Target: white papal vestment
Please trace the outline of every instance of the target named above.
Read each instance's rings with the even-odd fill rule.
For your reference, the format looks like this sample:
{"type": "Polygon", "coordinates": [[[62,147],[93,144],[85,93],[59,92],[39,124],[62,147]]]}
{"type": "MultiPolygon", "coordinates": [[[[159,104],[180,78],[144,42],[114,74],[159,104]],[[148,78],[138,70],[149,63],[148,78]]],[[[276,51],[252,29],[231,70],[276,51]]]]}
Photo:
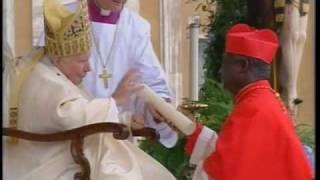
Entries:
{"type": "MultiPolygon", "coordinates": [[[[22,130],[38,133],[51,133],[58,132],[96,122],[119,122],[118,117],[118,113],[114,100],[105,98],[93,99],[78,87],[73,84],[56,68],[52,65],[46,57],[41,62],[37,64],[24,84],[20,95],[18,128],[22,130]]],[[[87,137],[85,140],[84,149],[85,154],[89,161],[91,166],[91,179],[94,180],[158,180],[175,179],[165,168],[137,147],[126,140],[115,140],[111,134],[100,134],[87,137]]],[[[9,180],[27,179],[32,180],[69,180],[73,179],[74,173],[80,171],[80,167],[74,163],[70,151],[70,142],[39,143],[21,140],[17,145],[6,145],[4,151],[4,179],[9,180]]]]}
{"type": "MultiPolygon", "coordinates": [[[[91,71],[86,76],[84,80],[84,87],[92,96],[100,98],[103,97],[110,97],[114,92],[119,84],[130,68],[135,68],[140,72],[141,76],[140,81],[146,84],[156,92],[160,96],[164,98],[171,98],[167,80],[152,46],[150,24],[142,17],[127,8],[123,8],[117,24],[112,24],[96,22],[91,22],[92,32],[93,36],[92,43],[93,43],[92,52],[90,59],[91,71]],[[101,75],[104,64],[111,75],[113,76],[108,80],[108,88],[105,88],[103,81],[99,76],[101,75]],[[99,56],[99,51],[101,55],[101,59],[99,56]]],[[[120,113],[128,111],[139,113],[144,115],[146,125],[157,130],[160,135],[160,142],[167,147],[173,147],[176,143],[178,138],[177,133],[170,128],[166,123],[155,123],[150,112],[146,110],[145,103],[140,99],[133,96],[127,105],[118,107],[120,113]]],[[[73,10],[77,8],[77,3],[70,3],[65,5],[68,9],[73,10]]],[[[44,33],[38,43],[40,46],[44,46],[44,33]]]]}

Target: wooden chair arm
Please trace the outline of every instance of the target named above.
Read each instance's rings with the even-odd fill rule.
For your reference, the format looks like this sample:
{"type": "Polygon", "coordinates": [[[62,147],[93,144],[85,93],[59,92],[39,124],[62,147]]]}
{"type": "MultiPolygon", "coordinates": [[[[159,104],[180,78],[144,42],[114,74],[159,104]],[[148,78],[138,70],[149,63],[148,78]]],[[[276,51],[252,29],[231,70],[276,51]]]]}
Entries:
{"type": "Polygon", "coordinates": [[[31,141],[46,142],[62,141],[67,140],[71,140],[75,138],[81,137],[85,137],[93,134],[102,133],[113,133],[114,138],[119,139],[127,139],[129,135],[129,132],[127,126],[122,124],[116,123],[105,122],[103,123],[99,123],[87,125],[81,127],[68,130],[60,132],[48,134],[45,134],[33,133],[20,130],[11,128],[3,128],[3,136],[8,136],[31,141]]]}
{"type": "Polygon", "coordinates": [[[41,134],[28,132],[15,129],[11,128],[3,128],[3,136],[7,136],[31,141],[44,142],[50,142],[70,140],[71,142],[71,154],[75,162],[80,165],[81,172],[75,173],[74,180],[90,180],[90,175],[91,171],[90,168],[90,164],[83,152],[83,148],[84,138],[87,136],[99,133],[113,133],[113,138],[122,140],[129,138],[129,131],[127,126],[123,124],[106,122],[103,123],[99,123],[87,125],[81,127],[68,130],[61,132],[49,134],[41,134]]]}
{"type": "Polygon", "coordinates": [[[141,129],[135,130],[133,130],[132,133],[133,136],[142,136],[147,138],[151,140],[158,140],[160,137],[159,133],[154,129],[152,128],[146,127],[141,129]]]}
{"type": "MultiPolygon", "coordinates": [[[[90,164],[83,152],[83,148],[84,138],[87,136],[99,133],[113,133],[113,137],[116,139],[123,140],[129,138],[129,131],[127,125],[117,123],[103,122],[104,123],[99,123],[87,125],[77,128],[55,133],[47,134],[32,133],[12,128],[3,128],[3,136],[7,136],[31,141],[42,142],[51,142],[71,140],[71,154],[75,162],[81,166],[81,172],[77,172],[74,177],[75,180],[90,180],[90,172],[91,174],[90,164]]],[[[154,129],[150,128],[143,128],[141,129],[132,131],[132,136],[143,136],[153,140],[159,139],[159,135],[154,129]]]]}

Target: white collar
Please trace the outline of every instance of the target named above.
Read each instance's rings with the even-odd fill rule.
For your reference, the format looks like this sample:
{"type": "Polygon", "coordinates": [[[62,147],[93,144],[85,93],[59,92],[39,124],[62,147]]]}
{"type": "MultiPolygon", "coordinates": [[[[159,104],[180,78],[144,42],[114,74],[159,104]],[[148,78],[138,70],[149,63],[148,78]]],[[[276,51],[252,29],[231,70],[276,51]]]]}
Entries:
{"type": "Polygon", "coordinates": [[[102,8],[100,8],[100,15],[105,16],[109,16],[111,14],[111,10],[106,10],[102,8]]]}

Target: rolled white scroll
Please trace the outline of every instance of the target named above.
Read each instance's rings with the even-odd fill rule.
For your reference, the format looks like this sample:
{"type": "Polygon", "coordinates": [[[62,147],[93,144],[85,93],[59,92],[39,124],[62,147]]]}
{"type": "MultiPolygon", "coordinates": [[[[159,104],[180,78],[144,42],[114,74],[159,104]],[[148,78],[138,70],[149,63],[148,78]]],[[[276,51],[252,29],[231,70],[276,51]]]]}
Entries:
{"type": "Polygon", "coordinates": [[[145,102],[152,104],[159,112],[159,113],[169,121],[173,123],[173,125],[177,127],[183,134],[187,135],[191,135],[194,131],[196,127],[196,124],[180,112],[175,109],[171,104],[167,103],[164,99],[160,97],[150,88],[146,85],[142,85],[145,86],[141,89],[143,90],[138,91],[137,95],[142,98],[145,102]]]}

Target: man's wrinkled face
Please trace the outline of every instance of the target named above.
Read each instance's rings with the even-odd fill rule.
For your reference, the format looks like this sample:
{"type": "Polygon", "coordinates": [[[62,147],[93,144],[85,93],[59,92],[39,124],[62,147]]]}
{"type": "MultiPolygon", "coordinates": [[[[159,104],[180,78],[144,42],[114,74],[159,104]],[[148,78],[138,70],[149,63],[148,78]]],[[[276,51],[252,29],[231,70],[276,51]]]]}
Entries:
{"type": "Polygon", "coordinates": [[[83,81],[81,80],[85,77],[86,73],[90,71],[89,58],[89,53],[85,54],[83,54],[71,56],[61,57],[57,57],[53,59],[53,63],[69,80],[76,85],[78,85],[83,81]]]}
{"type": "Polygon", "coordinates": [[[106,9],[107,10],[118,11],[122,9],[127,0],[95,0],[100,8],[106,9]]]}

